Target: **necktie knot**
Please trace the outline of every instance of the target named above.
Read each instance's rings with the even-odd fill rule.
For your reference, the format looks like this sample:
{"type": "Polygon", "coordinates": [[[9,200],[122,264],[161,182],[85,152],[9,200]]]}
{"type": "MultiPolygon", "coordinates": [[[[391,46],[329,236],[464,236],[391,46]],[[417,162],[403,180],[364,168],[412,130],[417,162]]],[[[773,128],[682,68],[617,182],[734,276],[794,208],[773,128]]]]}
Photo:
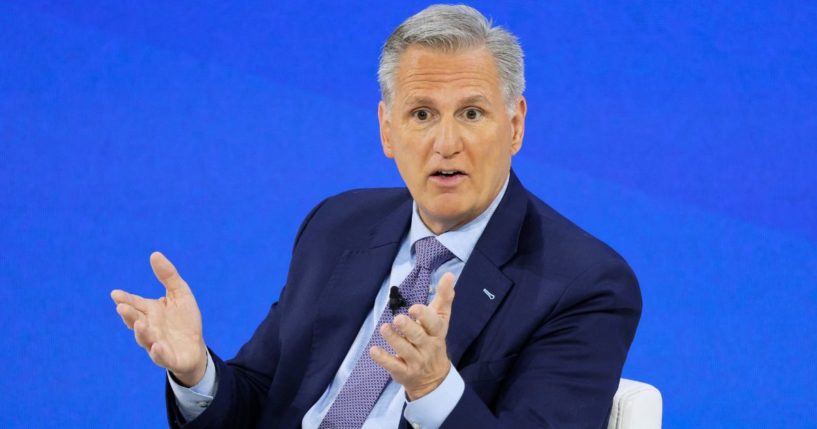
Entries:
{"type": "Polygon", "coordinates": [[[419,240],[414,244],[416,255],[416,265],[431,271],[435,270],[446,261],[454,257],[453,253],[448,249],[434,237],[426,237],[419,240]]]}

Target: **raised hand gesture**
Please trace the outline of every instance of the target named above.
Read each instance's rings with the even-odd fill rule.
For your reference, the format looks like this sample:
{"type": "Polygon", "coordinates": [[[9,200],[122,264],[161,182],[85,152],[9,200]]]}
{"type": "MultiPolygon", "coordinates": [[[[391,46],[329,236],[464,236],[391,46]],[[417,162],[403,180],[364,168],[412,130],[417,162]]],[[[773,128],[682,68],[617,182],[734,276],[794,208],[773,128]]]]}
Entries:
{"type": "Polygon", "coordinates": [[[401,314],[396,316],[392,325],[386,324],[381,325],[380,332],[397,354],[392,355],[382,348],[376,346],[368,350],[373,361],[388,371],[394,380],[403,385],[410,400],[415,400],[426,395],[438,387],[447,376],[451,365],[447,353],[446,340],[454,296],[454,274],[447,273],[442,276],[437,286],[437,293],[433,301],[428,305],[416,304],[410,307],[407,316],[401,314]]]}
{"type": "Polygon", "coordinates": [[[155,275],[165,288],[166,295],[158,299],[148,299],[120,290],[111,291],[111,296],[117,305],[116,310],[127,327],[134,331],[136,342],[145,349],[155,364],[171,371],[178,381],[189,387],[199,383],[205,372],[207,361],[205,344],[203,340],[201,315],[195,299],[187,283],[181,278],[173,265],[165,256],[158,252],[153,252],[150,257],[150,263],[155,275]]]}

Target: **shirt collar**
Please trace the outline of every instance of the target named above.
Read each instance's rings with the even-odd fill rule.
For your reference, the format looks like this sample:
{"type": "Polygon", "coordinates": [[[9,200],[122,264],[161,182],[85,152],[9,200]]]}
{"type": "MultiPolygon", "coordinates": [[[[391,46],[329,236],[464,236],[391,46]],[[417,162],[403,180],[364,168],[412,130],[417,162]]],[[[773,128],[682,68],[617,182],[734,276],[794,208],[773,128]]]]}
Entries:
{"type": "Polygon", "coordinates": [[[409,234],[409,242],[412,255],[414,254],[414,243],[419,240],[426,237],[434,236],[461,261],[466,263],[475,246],[486,226],[499,204],[506,191],[509,181],[509,175],[500,191],[489,206],[478,216],[466,224],[456,229],[437,235],[430,231],[420,218],[416,202],[413,202],[411,224],[409,234]]]}

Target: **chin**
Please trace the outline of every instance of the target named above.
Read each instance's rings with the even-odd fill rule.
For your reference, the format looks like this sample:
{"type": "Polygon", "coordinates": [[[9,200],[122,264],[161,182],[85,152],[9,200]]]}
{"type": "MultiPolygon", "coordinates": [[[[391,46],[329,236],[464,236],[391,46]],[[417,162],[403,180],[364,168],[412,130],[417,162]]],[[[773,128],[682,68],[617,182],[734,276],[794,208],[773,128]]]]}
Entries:
{"type": "Polygon", "coordinates": [[[422,210],[430,216],[432,221],[437,223],[449,225],[455,225],[459,226],[465,218],[469,216],[470,211],[470,207],[457,199],[453,199],[446,201],[436,201],[425,209],[422,210]]]}

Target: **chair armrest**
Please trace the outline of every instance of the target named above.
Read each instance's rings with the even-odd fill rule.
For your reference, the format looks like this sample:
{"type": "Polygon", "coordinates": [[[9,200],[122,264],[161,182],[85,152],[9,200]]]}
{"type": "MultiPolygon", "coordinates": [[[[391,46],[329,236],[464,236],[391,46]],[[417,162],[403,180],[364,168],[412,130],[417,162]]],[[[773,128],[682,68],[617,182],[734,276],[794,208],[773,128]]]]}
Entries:
{"type": "Polygon", "coordinates": [[[614,397],[608,425],[608,429],[660,429],[662,422],[662,397],[657,388],[645,383],[621,378],[618,389],[614,397]]]}

